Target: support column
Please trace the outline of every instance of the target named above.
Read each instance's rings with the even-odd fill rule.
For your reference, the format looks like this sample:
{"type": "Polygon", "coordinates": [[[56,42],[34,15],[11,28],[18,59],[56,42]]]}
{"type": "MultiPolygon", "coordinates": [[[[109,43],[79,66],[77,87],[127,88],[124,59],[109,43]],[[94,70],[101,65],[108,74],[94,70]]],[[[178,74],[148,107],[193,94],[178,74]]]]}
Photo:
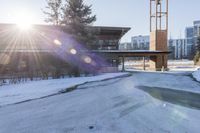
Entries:
{"type": "Polygon", "coordinates": [[[122,70],[124,73],[125,69],[125,60],[123,55],[122,57],[122,70]]]}
{"type": "Polygon", "coordinates": [[[164,64],[162,64],[164,71],[168,71],[168,56],[166,55],[162,55],[162,63],[164,64]]]}
{"type": "Polygon", "coordinates": [[[146,68],[145,57],[143,57],[143,69],[145,72],[146,68]]]}
{"type": "Polygon", "coordinates": [[[150,62],[149,60],[150,66],[150,70],[156,71],[157,69],[157,62],[156,64],[157,60],[157,57],[155,56],[150,56],[150,62]]]}
{"type": "Polygon", "coordinates": [[[167,55],[159,55],[155,56],[151,56],[150,59],[150,69],[153,70],[157,71],[161,71],[162,69],[167,70],[167,55]]]}

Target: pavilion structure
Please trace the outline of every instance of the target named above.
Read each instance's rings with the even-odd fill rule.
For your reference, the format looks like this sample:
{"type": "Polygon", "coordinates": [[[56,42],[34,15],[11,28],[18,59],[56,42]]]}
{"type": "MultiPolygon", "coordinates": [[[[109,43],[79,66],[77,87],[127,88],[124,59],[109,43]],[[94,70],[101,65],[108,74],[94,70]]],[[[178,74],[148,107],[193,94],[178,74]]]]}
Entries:
{"type": "Polygon", "coordinates": [[[113,50],[95,50],[94,52],[98,53],[102,55],[106,58],[116,59],[117,58],[121,60],[122,64],[122,71],[126,70],[125,69],[125,65],[124,67],[126,57],[143,57],[143,69],[146,70],[145,65],[145,59],[147,56],[150,60],[150,70],[160,71],[163,70],[167,70],[168,68],[167,61],[168,63],[168,54],[170,53],[168,50],[167,44],[168,40],[168,0],[150,0],[150,49],[148,50],[121,50],[117,49],[113,50]]]}

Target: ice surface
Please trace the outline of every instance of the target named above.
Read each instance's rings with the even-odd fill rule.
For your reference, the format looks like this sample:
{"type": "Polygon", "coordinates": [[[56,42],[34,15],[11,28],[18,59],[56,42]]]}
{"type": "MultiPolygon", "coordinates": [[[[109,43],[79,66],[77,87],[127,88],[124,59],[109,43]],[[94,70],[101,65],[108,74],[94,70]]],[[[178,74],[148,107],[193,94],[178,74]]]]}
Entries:
{"type": "MultiPolygon", "coordinates": [[[[95,82],[83,85],[73,92],[46,98],[45,99],[35,100],[17,105],[5,106],[0,109],[0,133],[170,133],[199,133],[200,129],[199,122],[200,124],[200,111],[195,109],[187,108],[183,106],[173,104],[155,99],[148,94],[136,88],[140,85],[147,86],[153,86],[170,88],[172,89],[198,91],[200,87],[198,83],[191,78],[182,74],[151,73],[144,73],[138,72],[133,74],[133,76],[124,78],[116,79],[100,82],[95,82]]],[[[46,89],[55,85],[54,81],[49,82],[48,86],[44,81],[37,87],[47,85],[46,89]]],[[[61,88],[66,86],[65,80],[63,81],[57,81],[57,84],[61,84],[61,88]]]]}
{"type": "Polygon", "coordinates": [[[99,76],[87,77],[70,78],[62,79],[45,80],[41,81],[34,81],[26,83],[18,84],[14,85],[10,85],[0,86],[0,106],[11,104],[28,100],[33,99],[39,98],[50,95],[58,93],[60,91],[70,87],[88,82],[94,81],[98,81],[111,78],[127,75],[129,73],[106,73],[108,74],[97,75],[99,76]]]}

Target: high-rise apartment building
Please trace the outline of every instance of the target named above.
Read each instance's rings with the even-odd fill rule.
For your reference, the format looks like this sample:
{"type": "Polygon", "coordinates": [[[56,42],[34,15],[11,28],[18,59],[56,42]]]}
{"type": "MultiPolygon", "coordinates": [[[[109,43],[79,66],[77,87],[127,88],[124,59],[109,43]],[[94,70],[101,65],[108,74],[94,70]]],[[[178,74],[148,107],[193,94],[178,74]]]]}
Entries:
{"type": "Polygon", "coordinates": [[[189,59],[193,59],[195,52],[195,48],[197,44],[197,39],[200,35],[200,20],[196,21],[194,21],[193,24],[194,25],[190,27],[186,27],[185,31],[185,35],[187,47],[187,54],[189,59]]]}
{"type": "Polygon", "coordinates": [[[200,35],[200,19],[199,21],[195,21],[193,22],[194,28],[194,43],[196,46],[197,42],[197,39],[200,35]]]}
{"type": "Polygon", "coordinates": [[[170,58],[173,59],[183,59],[187,58],[187,48],[186,39],[170,39],[169,42],[168,46],[170,51],[171,51],[171,53],[170,58]]]}
{"type": "Polygon", "coordinates": [[[139,35],[141,36],[135,36],[131,38],[131,44],[133,49],[138,50],[149,50],[150,40],[150,36],[145,36],[139,35]]]}

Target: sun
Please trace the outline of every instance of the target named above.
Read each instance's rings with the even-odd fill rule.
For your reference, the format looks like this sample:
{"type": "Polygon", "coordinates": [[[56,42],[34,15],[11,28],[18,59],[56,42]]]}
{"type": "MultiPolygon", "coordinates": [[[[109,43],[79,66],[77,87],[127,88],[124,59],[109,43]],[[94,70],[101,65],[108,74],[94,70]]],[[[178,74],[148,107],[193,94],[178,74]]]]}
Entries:
{"type": "Polygon", "coordinates": [[[20,22],[18,24],[17,22],[17,27],[21,30],[27,30],[31,29],[32,25],[33,24],[28,23],[20,22]]]}
{"type": "Polygon", "coordinates": [[[16,13],[15,18],[15,22],[17,26],[20,30],[28,30],[32,28],[32,25],[34,21],[33,16],[32,17],[31,13],[24,11],[22,12],[20,12],[16,13]]]}

